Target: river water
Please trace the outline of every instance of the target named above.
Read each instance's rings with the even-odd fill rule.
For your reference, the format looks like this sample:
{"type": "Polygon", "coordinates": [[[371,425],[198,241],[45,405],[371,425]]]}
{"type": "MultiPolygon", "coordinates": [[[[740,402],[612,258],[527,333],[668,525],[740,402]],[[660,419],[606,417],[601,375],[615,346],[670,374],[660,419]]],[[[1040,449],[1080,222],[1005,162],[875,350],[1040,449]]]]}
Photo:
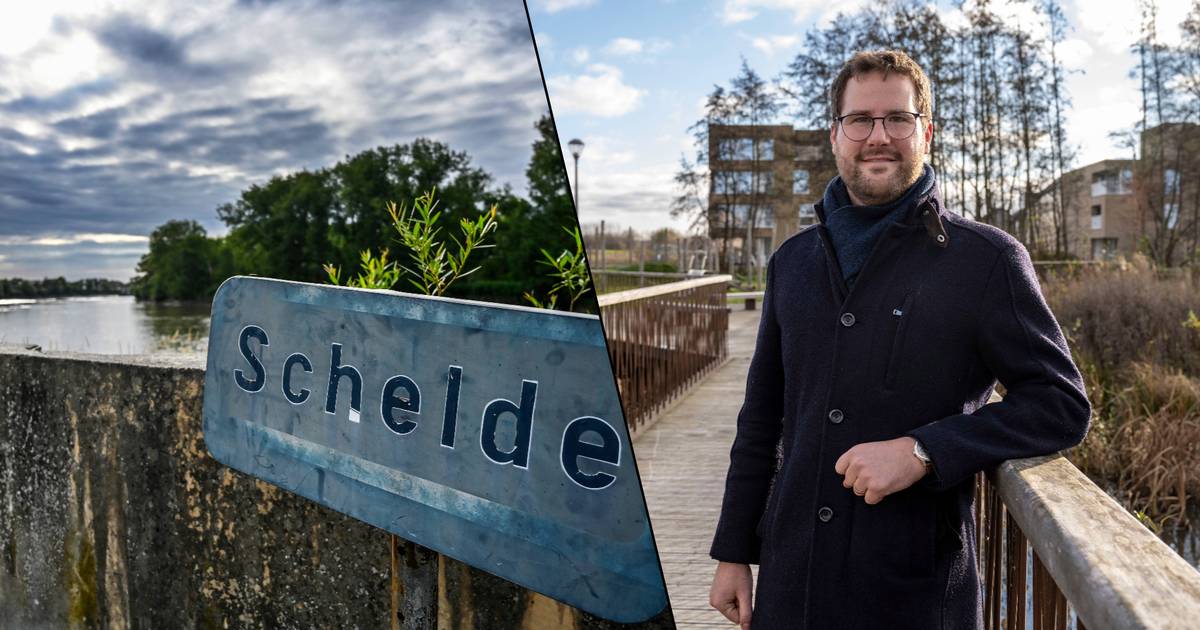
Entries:
{"type": "Polygon", "coordinates": [[[202,353],[206,351],[210,309],[208,303],[187,303],[159,304],[138,302],[131,296],[90,296],[49,299],[0,299],[0,344],[36,344],[46,351],[71,351],[104,354],[202,353]]]}

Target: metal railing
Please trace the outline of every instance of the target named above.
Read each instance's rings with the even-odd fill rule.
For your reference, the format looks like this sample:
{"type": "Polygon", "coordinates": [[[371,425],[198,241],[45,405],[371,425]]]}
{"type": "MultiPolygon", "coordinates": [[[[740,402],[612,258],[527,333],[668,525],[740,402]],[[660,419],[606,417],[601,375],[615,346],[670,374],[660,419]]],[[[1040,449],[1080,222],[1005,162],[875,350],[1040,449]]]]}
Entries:
{"type": "Polygon", "coordinates": [[[710,369],[720,364],[727,355],[727,334],[729,315],[724,296],[733,278],[721,275],[602,295],[598,298],[613,368],[631,435],[636,436],[654,415],[710,369]]]}
{"type": "Polygon", "coordinates": [[[1065,630],[1073,619],[1077,629],[1200,628],[1200,574],[1061,455],[1007,461],[989,474],[977,477],[976,508],[980,571],[984,584],[984,618],[985,628],[1015,630],[1065,630]]]}

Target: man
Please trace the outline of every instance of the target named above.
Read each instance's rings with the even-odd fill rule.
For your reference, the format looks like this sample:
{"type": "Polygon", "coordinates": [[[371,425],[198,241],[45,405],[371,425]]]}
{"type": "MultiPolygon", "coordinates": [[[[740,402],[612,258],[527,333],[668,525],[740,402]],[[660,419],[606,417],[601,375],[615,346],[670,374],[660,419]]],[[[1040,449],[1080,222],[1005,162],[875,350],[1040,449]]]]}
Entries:
{"type": "Polygon", "coordinates": [[[1043,299],[1026,249],[1006,232],[962,218],[943,207],[933,170],[923,162],[933,137],[929,80],[917,64],[901,51],[859,52],[844,66],[831,87],[831,143],[838,170],[816,210],[820,223],[788,239],[771,258],[760,327],[731,455],[723,507],[710,555],[719,561],[709,603],[746,628],[983,628],[972,507],[974,473],[1006,460],[1050,453],[1078,444],[1087,430],[1091,409],[1061,331],[1043,299]],[[998,378],[1007,390],[1002,402],[986,403],[998,378]],[[757,596],[751,611],[752,563],[760,564],[757,596]]]}

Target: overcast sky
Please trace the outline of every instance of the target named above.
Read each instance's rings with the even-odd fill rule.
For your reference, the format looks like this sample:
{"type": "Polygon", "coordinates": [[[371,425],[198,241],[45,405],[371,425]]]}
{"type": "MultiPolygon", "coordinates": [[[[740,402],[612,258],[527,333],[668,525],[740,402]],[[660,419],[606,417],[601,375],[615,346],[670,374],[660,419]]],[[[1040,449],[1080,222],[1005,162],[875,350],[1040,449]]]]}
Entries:
{"type": "MultiPolygon", "coordinates": [[[[668,211],[681,153],[695,156],[687,127],[702,117],[704,98],[715,83],[726,85],[738,72],[741,55],[764,79],[775,79],[800,49],[804,33],[815,25],[827,25],[838,11],[852,12],[868,0],[650,0],[634,3],[611,0],[530,0],[530,12],[561,142],[578,136],[586,145],[580,161],[580,214],[585,224],[603,220],[644,231],[665,226],[686,230],[686,221],[670,219],[668,211]]],[[[1129,128],[1138,118],[1138,86],[1127,74],[1137,61],[1130,50],[1140,23],[1136,0],[1061,0],[1072,29],[1059,52],[1073,72],[1066,83],[1075,105],[1066,118],[1069,141],[1080,146],[1079,166],[1104,159],[1129,156],[1108,138],[1110,132],[1129,128]]],[[[1175,43],[1190,0],[1158,0],[1158,28],[1161,40],[1175,43]]],[[[1004,19],[1029,25],[1037,20],[1031,14],[1016,12],[1008,2],[991,2],[1004,19]]],[[[956,0],[932,1],[949,24],[963,19],[956,0]]]]}
{"type": "Polygon", "coordinates": [[[104,277],[127,280],[147,247],[148,233],[169,219],[195,219],[213,234],[225,233],[214,208],[237,198],[239,191],[274,174],[325,167],[361,150],[429,137],[470,153],[474,163],[523,194],[526,190],[524,172],[536,134],[533,125],[546,111],[546,100],[521,0],[398,1],[394,0],[219,0],[164,2],[35,1],[6,3],[0,11],[0,277],[104,277]]]}

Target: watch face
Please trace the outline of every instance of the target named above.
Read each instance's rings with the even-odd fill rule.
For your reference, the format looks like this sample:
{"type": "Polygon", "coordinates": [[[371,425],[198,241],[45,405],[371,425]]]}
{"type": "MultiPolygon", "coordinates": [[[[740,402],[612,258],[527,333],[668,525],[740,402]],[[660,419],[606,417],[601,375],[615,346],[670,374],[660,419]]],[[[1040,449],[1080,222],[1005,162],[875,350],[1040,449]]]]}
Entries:
{"type": "Polygon", "coordinates": [[[914,445],[913,454],[925,464],[929,464],[932,462],[920,442],[915,442],[914,445]]]}

